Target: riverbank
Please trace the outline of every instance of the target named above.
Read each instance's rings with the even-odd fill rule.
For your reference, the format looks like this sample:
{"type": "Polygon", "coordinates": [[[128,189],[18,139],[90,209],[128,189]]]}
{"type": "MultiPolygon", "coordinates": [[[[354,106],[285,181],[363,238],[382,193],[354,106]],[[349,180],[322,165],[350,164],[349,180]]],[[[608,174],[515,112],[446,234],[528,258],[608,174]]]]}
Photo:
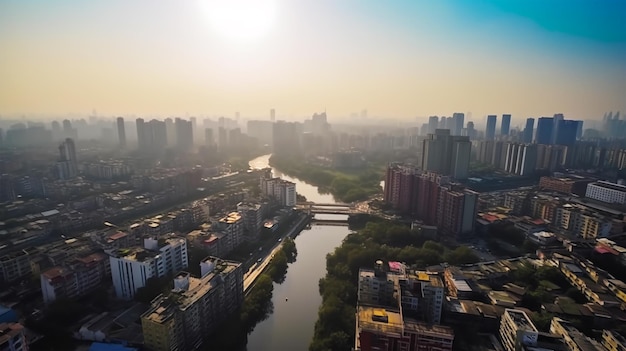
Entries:
{"type": "Polygon", "coordinates": [[[343,202],[352,202],[365,200],[382,192],[380,185],[381,175],[378,168],[372,167],[350,171],[344,171],[316,166],[310,165],[300,158],[280,158],[273,155],[269,159],[269,164],[284,173],[292,176],[319,187],[322,190],[331,193],[334,197],[343,202]]]}
{"type": "Polygon", "coordinates": [[[449,248],[439,243],[431,240],[418,231],[412,230],[407,226],[396,222],[385,221],[377,223],[368,223],[365,228],[350,234],[343,240],[342,244],[326,257],[326,276],[319,281],[319,292],[322,297],[322,302],[318,312],[318,319],[315,325],[314,336],[309,348],[310,351],[336,350],[348,350],[353,346],[355,335],[355,311],[357,300],[357,287],[359,268],[372,268],[377,260],[403,262],[410,266],[421,268],[443,262],[457,264],[476,263],[479,259],[466,247],[449,248]]]}

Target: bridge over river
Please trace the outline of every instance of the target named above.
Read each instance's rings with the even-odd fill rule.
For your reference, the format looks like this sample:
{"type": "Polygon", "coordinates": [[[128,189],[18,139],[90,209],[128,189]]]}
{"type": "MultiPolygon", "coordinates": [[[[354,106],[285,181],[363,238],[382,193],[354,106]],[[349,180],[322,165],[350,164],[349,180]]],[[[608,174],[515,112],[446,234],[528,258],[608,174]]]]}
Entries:
{"type": "Polygon", "coordinates": [[[305,211],[310,214],[338,214],[349,215],[358,213],[362,212],[355,207],[357,206],[353,203],[326,203],[304,202],[299,202],[295,208],[305,211]]]}

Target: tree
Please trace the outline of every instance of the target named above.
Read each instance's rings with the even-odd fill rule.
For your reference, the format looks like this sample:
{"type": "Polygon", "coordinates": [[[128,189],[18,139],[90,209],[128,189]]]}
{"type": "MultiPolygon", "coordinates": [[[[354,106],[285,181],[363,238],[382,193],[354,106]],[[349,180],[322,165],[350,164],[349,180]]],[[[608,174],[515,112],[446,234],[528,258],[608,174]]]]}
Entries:
{"type": "Polygon", "coordinates": [[[456,249],[445,254],[444,257],[447,262],[454,265],[463,264],[469,264],[479,262],[479,258],[472,250],[465,246],[461,246],[456,248],[456,249]]]}
{"type": "Polygon", "coordinates": [[[444,246],[434,241],[430,240],[429,240],[425,242],[422,247],[424,249],[429,249],[437,252],[441,254],[443,254],[445,250],[444,246]]]}

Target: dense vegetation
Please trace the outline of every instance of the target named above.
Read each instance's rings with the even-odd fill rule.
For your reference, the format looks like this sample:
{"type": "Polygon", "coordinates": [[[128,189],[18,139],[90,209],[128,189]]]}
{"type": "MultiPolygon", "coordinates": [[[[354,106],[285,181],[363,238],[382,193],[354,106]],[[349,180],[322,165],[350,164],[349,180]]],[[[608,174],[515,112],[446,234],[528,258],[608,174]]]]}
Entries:
{"type": "Polygon", "coordinates": [[[290,175],[320,187],[324,190],[326,190],[342,201],[349,202],[364,200],[381,192],[379,183],[383,175],[379,168],[371,167],[359,170],[354,172],[343,171],[307,164],[302,158],[280,158],[273,156],[269,159],[271,165],[290,175]]]}
{"type": "Polygon", "coordinates": [[[354,340],[355,310],[357,295],[357,288],[358,272],[360,268],[371,268],[376,260],[391,261],[401,261],[416,268],[421,268],[446,261],[451,264],[475,263],[478,259],[471,250],[463,246],[453,249],[448,248],[403,225],[383,223],[370,223],[363,229],[358,232],[349,234],[341,245],[332,253],[327,255],[326,263],[327,275],[319,281],[319,288],[322,299],[315,328],[314,337],[309,349],[313,351],[324,350],[349,350],[354,340]]]}
{"type": "Polygon", "coordinates": [[[515,227],[513,223],[507,222],[498,222],[489,226],[488,235],[486,241],[489,247],[494,253],[506,255],[518,255],[524,253],[533,253],[537,250],[537,245],[527,239],[524,233],[515,227]]]}

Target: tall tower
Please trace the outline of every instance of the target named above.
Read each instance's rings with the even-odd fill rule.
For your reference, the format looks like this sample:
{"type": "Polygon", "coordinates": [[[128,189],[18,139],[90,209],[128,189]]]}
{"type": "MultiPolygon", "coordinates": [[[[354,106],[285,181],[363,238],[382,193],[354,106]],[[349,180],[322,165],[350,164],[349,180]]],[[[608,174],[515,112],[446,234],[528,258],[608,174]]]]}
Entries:
{"type": "Polygon", "coordinates": [[[145,126],[145,123],[143,118],[137,118],[136,121],[136,126],[138,145],[138,149],[142,151],[146,149],[147,145],[145,126]]]}
{"type": "Polygon", "coordinates": [[[118,117],[116,121],[117,123],[118,140],[121,147],[125,147],[126,145],[126,138],[125,131],[124,118],[122,117],[118,117]]]}
{"type": "Polygon", "coordinates": [[[495,115],[488,115],[487,118],[486,129],[485,138],[488,140],[494,140],[495,138],[495,132],[497,121],[497,116],[495,115]]]}
{"type": "Polygon", "coordinates": [[[501,125],[501,129],[500,134],[503,136],[509,135],[510,128],[511,116],[510,114],[503,114],[502,117],[501,125]]]}
{"type": "Polygon", "coordinates": [[[464,113],[453,113],[453,126],[451,127],[452,131],[451,135],[460,136],[464,125],[464,117],[465,117],[464,113]]]}
{"type": "Polygon", "coordinates": [[[273,123],[275,120],[275,109],[272,108],[270,111],[270,119],[273,123]]]}
{"type": "Polygon", "coordinates": [[[526,143],[530,143],[533,141],[534,123],[534,118],[527,118],[526,123],[526,124],[523,135],[523,142],[526,143]]]}

